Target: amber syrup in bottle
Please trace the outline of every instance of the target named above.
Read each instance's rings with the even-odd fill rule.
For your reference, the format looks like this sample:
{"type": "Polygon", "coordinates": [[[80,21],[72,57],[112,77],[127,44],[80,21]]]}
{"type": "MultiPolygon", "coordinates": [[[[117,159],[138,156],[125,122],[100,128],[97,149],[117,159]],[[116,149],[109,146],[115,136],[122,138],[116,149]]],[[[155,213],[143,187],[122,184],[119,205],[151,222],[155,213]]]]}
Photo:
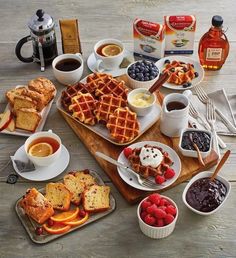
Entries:
{"type": "Polygon", "coordinates": [[[208,32],[203,35],[199,43],[199,47],[198,51],[200,62],[204,69],[213,70],[220,70],[223,65],[228,55],[229,51],[229,43],[227,38],[222,28],[223,20],[221,16],[215,15],[217,16],[213,16],[212,21],[212,26],[208,32]]]}

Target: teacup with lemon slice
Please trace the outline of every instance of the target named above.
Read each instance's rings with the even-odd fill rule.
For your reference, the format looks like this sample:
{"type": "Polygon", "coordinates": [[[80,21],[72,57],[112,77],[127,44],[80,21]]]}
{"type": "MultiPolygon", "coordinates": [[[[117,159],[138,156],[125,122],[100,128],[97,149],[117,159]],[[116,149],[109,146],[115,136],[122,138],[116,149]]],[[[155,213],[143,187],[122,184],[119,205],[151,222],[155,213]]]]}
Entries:
{"type": "Polygon", "coordinates": [[[61,151],[61,140],[58,135],[57,135],[51,131],[39,132],[32,135],[27,139],[24,146],[25,152],[27,156],[35,165],[42,166],[48,166],[55,162],[60,155],[61,151]]]}
{"type": "Polygon", "coordinates": [[[105,70],[113,70],[118,69],[120,64],[122,63],[124,56],[124,46],[122,42],[118,40],[114,39],[103,39],[96,43],[94,47],[94,54],[96,58],[96,68],[98,72],[102,72],[105,70]]]}

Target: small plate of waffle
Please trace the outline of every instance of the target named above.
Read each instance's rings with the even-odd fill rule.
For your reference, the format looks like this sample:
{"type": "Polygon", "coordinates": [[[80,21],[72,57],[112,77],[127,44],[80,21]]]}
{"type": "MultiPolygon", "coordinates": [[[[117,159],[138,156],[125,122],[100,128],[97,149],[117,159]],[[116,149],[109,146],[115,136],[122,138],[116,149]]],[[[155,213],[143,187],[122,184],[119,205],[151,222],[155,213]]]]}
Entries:
{"type": "Polygon", "coordinates": [[[182,56],[169,56],[163,58],[156,62],[156,64],[160,71],[165,73],[166,72],[170,73],[170,76],[167,82],[163,84],[163,87],[176,90],[184,90],[193,88],[194,86],[198,84],[203,80],[204,76],[204,70],[203,68],[198,61],[196,61],[188,57],[182,56]]]}
{"type": "Polygon", "coordinates": [[[171,185],[176,181],[180,174],[181,170],[181,161],[177,153],[170,147],[162,143],[153,141],[144,141],[138,142],[133,144],[128,147],[132,149],[132,153],[127,160],[125,156],[124,151],[121,152],[119,156],[117,161],[127,166],[132,168],[136,172],[144,177],[149,179],[155,183],[155,176],[159,175],[163,175],[167,168],[171,168],[175,171],[175,175],[170,179],[166,180],[163,184],[159,185],[157,184],[155,188],[149,188],[139,184],[137,178],[126,170],[121,168],[122,167],[117,167],[118,172],[120,176],[126,183],[135,188],[141,190],[148,191],[152,191],[161,190],[171,185]],[[150,147],[159,149],[163,155],[163,159],[156,169],[149,166],[145,166],[141,163],[139,155],[142,147],[150,147]]]}
{"type": "Polygon", "coordinates": [[[154,105],[152,111],[147,115],[143,117],[137,117],[137,114],[129,109],[127,102],[127,97],[128,89],[123,81],[120,81],[107,74],[97,73],[93,73],[88,76],[78,83],[67,87],[62,93],[61,98],[58,99],[57,103],[57,107],[60,111],[105,139],[117,145],[127,145],[134,141],[153,125],[156,123],[160,116],[161,110],[160,106],[158,104],[154,105]]]}
{"type": "Polygon", "coordinates": [[[29,136],[36,132],[42,131],[51,107],[53,100],[55,97],[57,92],[55,87],[51,81],[46,78],[42,77],[38,77],[28,82],[28,85],[19,85],[9,90],[5,94],[8,103],[3,114],[0,114],[0,119],[3,117],[5,112],[10,112],[10,119],[8,125],[4,130],[0,131],[0,133],[22,136],[29,136]]]}

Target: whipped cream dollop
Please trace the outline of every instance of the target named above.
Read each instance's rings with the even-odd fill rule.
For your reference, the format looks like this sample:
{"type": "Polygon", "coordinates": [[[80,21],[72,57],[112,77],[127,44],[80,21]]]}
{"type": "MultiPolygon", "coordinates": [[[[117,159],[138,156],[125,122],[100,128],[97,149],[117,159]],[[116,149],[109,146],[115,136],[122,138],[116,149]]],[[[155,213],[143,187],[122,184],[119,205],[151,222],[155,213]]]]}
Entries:
{"type": "Polygon", "coordinates": [[[144,166],[150,166],[154,168],[157,168],[159,166],[163,159],[163,155],[160,150],[156,149],[158,148],[146,147],[142,147],[141,151],[139,155],[141,163],[144,166]]]}

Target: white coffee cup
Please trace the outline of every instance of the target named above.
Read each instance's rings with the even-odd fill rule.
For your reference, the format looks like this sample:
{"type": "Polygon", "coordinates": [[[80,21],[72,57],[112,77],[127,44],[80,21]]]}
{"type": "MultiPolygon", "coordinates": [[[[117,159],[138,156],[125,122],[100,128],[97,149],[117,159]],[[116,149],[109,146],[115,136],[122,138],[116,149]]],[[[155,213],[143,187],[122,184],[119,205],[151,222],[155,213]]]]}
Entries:
{"type": "Polygon", "coordinates": [[[79,53],[75,53],[77,54],[63,54],[58,56],[54,59],[52,63],[53,71],[54,75],[59,82],[65,85],[75,84],[76,83],[81,79],[83,73],[84,65],[83,59],[81,54],[79,53]],[[62,71],[57,69],[56,66],[60,61],[64,60],[67,59],[74,59],[79,61],[81,66],[76,69],[71,71],[62,71]]]}
{"type": "Polygon", "coordinates": [[[35,165],[40,166],[48,166],[52,164],[60,157],[62,145],[60,137],[56,134],[50,130],[48,131],[44,131],[35,133],[28,138],[25,142],[24,147],[25,152],[29,160],[33,162],[35,165]],[[31,143],[37,139],[42,137],[47,137],[55,139],[59,144],[59,148],[52,154],[48,156],[44,157],[39,157],[30,155],[29,152],[29,148],[31,143]]]}
{"type": "Polygon", "coordinates": [[[103,72],[106,70],[113,70],[118,69],[123,60],[124,56],[124,46],[122,42],[118,40],[114,39],[104,39],[97,42],[94,47],[94,54],[96,58],[96,70],[99,72],[103,72]],[[97,52],[98,48],[102,46],[103,45],[107,45],[110,44],[114,44],[119,46],[122,50],[118,55],[112,56],[103,56],[98,53],[97,52]]]}
{"type": "Polygon", "coordinates": [[[184,94],[177,93],[173,93],[166,96],[163,101],[161,118],[160,123],[160,131],[164,134],[170,137],[179,137],[183,129],[188,127],[189,111],[189,98],[192,94],[191,90],[187,90],[182,93],[184,94]],[[167,105],[172,102],[179,102],[183,104],[183,108],[176,110],[177,109],[171,110],[167,110],[167,105]]]}

